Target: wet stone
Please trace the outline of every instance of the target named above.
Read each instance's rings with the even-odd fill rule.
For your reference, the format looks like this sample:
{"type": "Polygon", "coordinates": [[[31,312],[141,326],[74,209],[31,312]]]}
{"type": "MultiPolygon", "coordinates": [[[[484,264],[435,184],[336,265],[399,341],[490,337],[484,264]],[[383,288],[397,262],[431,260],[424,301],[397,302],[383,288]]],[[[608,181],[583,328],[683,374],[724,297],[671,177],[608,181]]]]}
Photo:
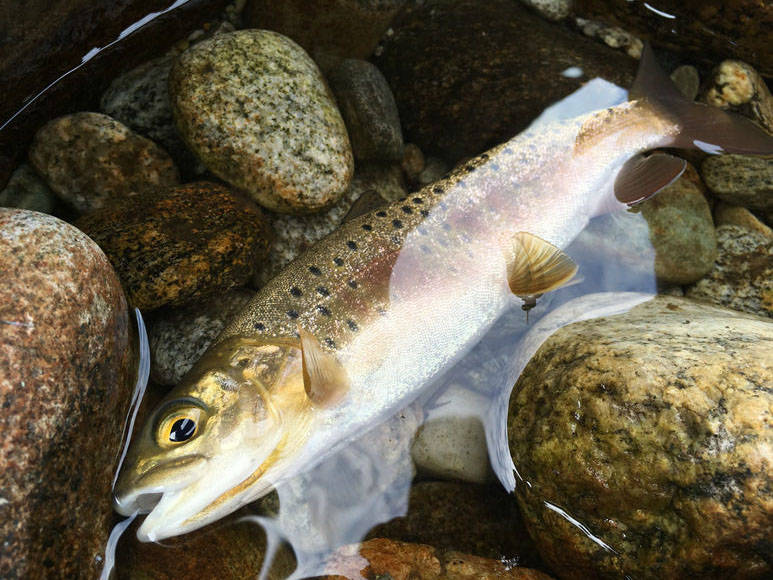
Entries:
{"type": "Polygon", "coordinates": [[[174,160],[183,175],[190,176],[200,175],[205,172],[205,168],[185,146],[174,124],[168,89],[168,77],[173,64],[172,55],[151,60],[115,78],[101,98],[100,109],[138,133],[154,141],[163,147],[174,160]]]}
{"type": "Polygon", "coordinates": [[[545,18],[549,20],[556,21],[562,20],[569,15],[571,8],[571,0],[522,0],[523,3],[533,8],[541,14],[545,18]]]}
{"type": "Polygon", "coordinates": [[[770,420],[772,371],[769,357],[773,344],[773,325],[764,319],[680,298],[659,296],[623,314],[564,326],[544,342],[524,370],[511,395],[508,422],[509,445],[516,468],[524,481],[518,481],[515,493],[528,529],[546,563],[561,578],[620,578],[624,576],[655,578],[759,578],[771,575],[769,548],[771,512],[769,451],[773,440],[770,420]],[[576,521],[593,535],[582,532],[576,521]]]}
{"type": "Polygon", "coordinates": [[[722,225],[717,228],[718,254],[714,268],[703,278],[686,290],[688,297],[763,316],[773,317],[773,239],[764,233],[756,232],[737,225],[722,225]]]}
{"type": "Polygon", "coordinates": [[[92,213],[79,219],[76,225],[96,241],[109,257],[121,280],[130,303],[140,309],[152,309],[167,305],[180,305],[209,297],[228,289],[244,284],[262,264],[272,241],[271,229],[261,209],[245,197],[223,186],[207,182],[200,182],[165,189],[134,197],[112,207],[92,213]]]}
{"type": "Polygon", "coordinates": [[[671,79],[680,91],[688,100],[693,101],[697,96],[700,84],[700,77],[698,71],[694,66],[688,65],[682,65],[675,69],[670,76],[671,79]]]}
{"type": "Polygon", "coordinates": [[[181,55],[170,74],[170,91],[173,111],[184,140],[210,171],[231,184],[247,192],[260,204],[275,211],[300,214],[322,210],[336,202],[347,190],[353,171],[353,159],[345,125],[317,66],[301,48],[287,37],[266,30],[244,30],[215,36],[194,46],[181,55]]]}
{"type": "Polygon", "coordinates": [[[184,375],[203,354],[231,318],[238,314],[255,293],[246,289],[233,289],[222,293],[210,300],[176,308],[167,308],[158,310],[146,321],[152,358],[151,375],[156,382],[163,385],[176,385],[184,375]]]}
{"type": "Polygon", "coordinates": [[[39,177],[29,165],[23,163],[12,174],[6,186],[0,193],[0,207],[12,207],[50,214],[56,205],[56,197],[45,182],[39,177]]]}
{"type": "Polygon", "coordinates": [[[727,60],[721,63],[714,69],[702,95],[701,100],[711,105],[724,109],[729,109],[744,115],[754,120],[773,134],[773,98],[764,80],[754,68],[744,62],[727,60]]]}
{"type": "Polygon", "coordinates": [[[135,133],[121,123],[101,113],[82,112],[57,118],[44,125],[36,134],[29,150],[29,159],[36,171],[43,177],[54,192],[79,212],[83,213],[106,207],[113,202],[158,186],[173,185],[179,182],[178,171],[169,155],[152,141],[135,133]]]}
{"type": "Polygon", "coordinates": [[[759,219],[751,212],[745,208],[719,202],[715,205],[714,212],[714,218],[716,226],[730,225],[739,226],[747,230],[761,234],[769,239],[773,239],[773,230],[759,219]]]}
{"type": "Polygon", "coordinates": [[[347,58],[331,71],[327,77],[348,130],[354,156],[358,160],[369,160],[387,162],[401,160],[403,155],[403,140],[397,108],[389,86],[380,71],[372,64],[366,61],[347,58]]]}
{"type": "Polygon", "coordinates": [[[758,210],[767,211],[773,209],[773,159],[738,155],[709,156],[701,165],[701,175],[708,188],[718,197],[728,203],[758,210]]]}
{"type": "Polygon", "coordinates": [[[96,578],[112,519],[110,496],[112,474],[130,397],[135,363],[131,354],[127,307],[119,282],[108,261],[96,244],[75,228],[55,218],[37,212],[0,208],[0,270],[4,279],[0,292],[0,539],[0,578],[96,578]]]}

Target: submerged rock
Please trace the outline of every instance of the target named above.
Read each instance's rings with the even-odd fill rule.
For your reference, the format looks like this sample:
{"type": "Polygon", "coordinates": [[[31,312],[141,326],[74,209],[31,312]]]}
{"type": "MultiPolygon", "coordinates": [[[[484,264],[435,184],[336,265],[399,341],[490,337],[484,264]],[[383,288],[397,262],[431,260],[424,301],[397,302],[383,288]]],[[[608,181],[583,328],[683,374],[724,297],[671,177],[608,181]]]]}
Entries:
{"type": "Polygon", "coordinates": [[[0,539],[0,578],[96,578],[113,517],[110,502],[111,480],[130,396],[133,371],[126,303],[116,275],[98,246],[77,229],[51,216],[23,210],[0,209],[0,267],[4,280],[0,292],[0,539]]]}
{"type": "Polygon", "coordinates": [[[709,156],[701,165],[701,174],[706,184],[715,195],[728,203],[762,211],[768,211],[773,210],[773,159],[738,155],[709,156]]]}
{"type": "Polygon", "coordinates": [[[563,578],[619,578],[625,575],[643,578],[698,577],[702,578],[763,577],[771,574],[769,542],[773,509],[768,497],[771,484],[770,448],[773,443],[770,418],[772,370],[769,363],[773,340],[773,326],[767,320],[675,297],[658,297],[621,315],[571,324],[551,335],[527,365],[511,396],[508,426],[510,448],[516,468],[525,481],[518,481],[516,493],[525,521],[545,561],[563,578]]]}
{"type": "Polygon", "coordinates": [[[770,132],[773,132],[773,98],[764,80],[750,65],[739,61],[725,60],[714,69],[702,96],[703,101],[713,106],[738,112],[756,121],[770,132]]]}
{"type": "Polygon", "coordinates": [[[172,160],[166,152],[150,140],[135,133],[121,123],[101,113],[83,112],[57,118],[49,122],[38,131],[29,150],[29,158],[36,171],[43,176],[53,191],[77,210],[82,213],[106,207],[113,202],[158,186],[173,185],[179,182],[179,174],[172,160]]]}
{"type": "Polygon", "coordinates": [[[33,170],[28,164],[22,164],[12,174],[6,186],[0,193],[0,207],[11,207],[35,211],[50,214],[56,205],[56,197],[47,185],[33,170]]]}
{"type": "Polygon", "coordinates": [[[122,282],[130,303],[140,309],[152,309],[167,305],[182,305],[243,284],[253,275],[267,253],[273,236],[262,210],[244,196],[218,184],[199,182],[166,189],[130,198],[121,203],[78,219],[77,225],[97,242],[110,259],[122,282]]]}
{"type": "Polygon", "coordinates": [[[741,311],[769,317],[773,317],[773,239],[764,233],[753,231],[739,225],[724,225],[717,228],[718,254],[714,268],[703,278],[687,289],[687,297],[711,302],[741,311]]]}
{"type": "Polygon", "coordinates": [[[244,30],[215,36],[192,47],[181,55],[170,74],[170,89],[173,111],[183,139],[209,169],[227,182],[249,193],[258,203],[272,210],[288,213],[307,213],[324,209],[337,201],[346,191],[353,172],[353,158],[345,126],[317,66],[301,48],[291,40],[277,33],[263,30],[244,30]]]}

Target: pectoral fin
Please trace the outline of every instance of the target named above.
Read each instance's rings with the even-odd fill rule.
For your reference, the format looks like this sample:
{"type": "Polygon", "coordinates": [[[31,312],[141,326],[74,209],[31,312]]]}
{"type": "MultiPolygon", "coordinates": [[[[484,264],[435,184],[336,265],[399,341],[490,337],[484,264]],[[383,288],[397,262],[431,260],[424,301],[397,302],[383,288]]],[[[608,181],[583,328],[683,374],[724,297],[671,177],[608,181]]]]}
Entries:
{"type": "Polygon", "coordinates": [[[615,196],[620,202],[632,205],[640,203],[648,199],[680,177],[686,168],[686,160],[663,153],[655,153],[649,156],[637,155],[628,160],[619,172],[614,185],[615,196]]]}
{"type": "Polygon", "coordinates": [[[349,382],[347,373],[335,356],[324,350],[319,342],[313,334],[298,327],[301,345],[304,387],[311,402],[318,406],[327,407],[334,405],[341,400],[348,390],[349,382]]]}
{"type": "Polygon", "coordinates": [[[535,297],[562,286],[571,280],[577,271],[578,267],[571,258],[560,249],[535,235],[525,232],[518,232],[513,236],[507,258],[507,269],[508,283],[512,293],[528,302],[533,301],[535,297]]]}

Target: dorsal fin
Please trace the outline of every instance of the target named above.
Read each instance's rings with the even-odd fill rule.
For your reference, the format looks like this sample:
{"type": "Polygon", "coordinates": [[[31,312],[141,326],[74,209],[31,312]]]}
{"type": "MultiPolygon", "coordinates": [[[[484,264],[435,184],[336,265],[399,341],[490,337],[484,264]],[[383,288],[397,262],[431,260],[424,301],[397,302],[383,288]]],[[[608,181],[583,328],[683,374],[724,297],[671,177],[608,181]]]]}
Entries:
{"type": "Polygon", "coordinates": [[[578,268],[572,259],[560,249],[535,235],[525,232],[518,232],[511,239],[511,247],[507,253],[507,268],[508,284],[513,294],[525,300],[555,289],[567,283],[575,274],[578,268]]]}
{"type": "Polygon", "coordinates": [[[632,205],[640,203],[648,199],[678,179],[686,169],[686,161],[677,157],[664,153],[659,152],[648,156],[637,155],[628,160],[620,170],[614,184],[615,197],[622,203],[632,205]]]}
{"type": "Polygon", "coordinates": [[[312,403],[319,406],[326,407],[332,406],[341,400],[348,390],[349,386],[349,380],[346,371],[334,355],[325,351],[314,335],[298,326],[301,348],[304,386],[307,394],[312,403]]]}

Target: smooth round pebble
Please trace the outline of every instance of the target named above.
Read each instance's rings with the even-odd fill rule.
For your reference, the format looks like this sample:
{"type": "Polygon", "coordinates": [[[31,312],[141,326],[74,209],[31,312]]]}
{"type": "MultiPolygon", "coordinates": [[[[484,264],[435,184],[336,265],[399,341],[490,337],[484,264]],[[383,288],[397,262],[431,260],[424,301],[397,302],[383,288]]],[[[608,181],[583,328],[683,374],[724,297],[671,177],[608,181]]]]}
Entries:
{"type": "Polygon", "coordinates": [[[22,164],[12,174],[6,186],[0,193],[0,207],[12,207],[30,210],[48,214],[52,212],[56,204],[56,197],[48,186],[35,172],[28,164],[22,164]]]}
{"type": "Polygon", "coordinates": [[[152,141],[135,133],[121,123],[102,113],[82,112],[57,118],[44,125],[36,134],[28,152],[30,162],[55,193],[81,213],[92,211],[107,206],[114,201],[160,186],[173,185],[179,182],[178,170],[169,155],[152,141]]]}
{"type": "Polygon", "coordinates": [[[194,46],[182,54],[170,73],[170,93],[174,114],[183,139],[209,169],[227,182],[247,192],[263,207],[285,213],[308,213],[321,210],[335,203],[346,191],[353,173],[353,158],[345,125],[318,68],[306,53],[290,39],[277,33],[263,30],[244,30],[215,36],[194,46]]]}
{"type": "Polygon", "coordinates": [[[701,167],[701,175],[708,188],[718,197],[728,203],[753,209],[765,211],[773,209],[773,159],[738,155],[721,155],[706,158],[701,167]]]}
{"type": "Polygon", "coordinates": [[[746,115],[762,125],[768,132],[773,133],[773,98],[764,79],[752,66],[744,62],[732,60],[726,60],[721,63],[713,70],[702,95],[701,100],[713,106],[725,109],[730,109],[746,115]]]}
{"type": "Polygon", "coordinates": [[[719,201],[715,206],[714,211],[714,220],[717,227],[725,225],[735,225],[754,232],[759,233],[769,239],[773,239],[773,230],[759,219],[751,212],[747,209],[742,207],[729,205],[719,201]]]}
{"type": "Polygon", "coordinates": [[[75,224],[96,241],[107,255],[120,277],[130,303],[141,309],[152,309],[167,305],[179,305],[205,298],[245,283],[261,264],[268,251],[272,237],[271,229],[261,209],[244,196],[218,184],[200,182],[175,187],[134,197],[112,207],[92,213],[78,220],[75,224]]]}

